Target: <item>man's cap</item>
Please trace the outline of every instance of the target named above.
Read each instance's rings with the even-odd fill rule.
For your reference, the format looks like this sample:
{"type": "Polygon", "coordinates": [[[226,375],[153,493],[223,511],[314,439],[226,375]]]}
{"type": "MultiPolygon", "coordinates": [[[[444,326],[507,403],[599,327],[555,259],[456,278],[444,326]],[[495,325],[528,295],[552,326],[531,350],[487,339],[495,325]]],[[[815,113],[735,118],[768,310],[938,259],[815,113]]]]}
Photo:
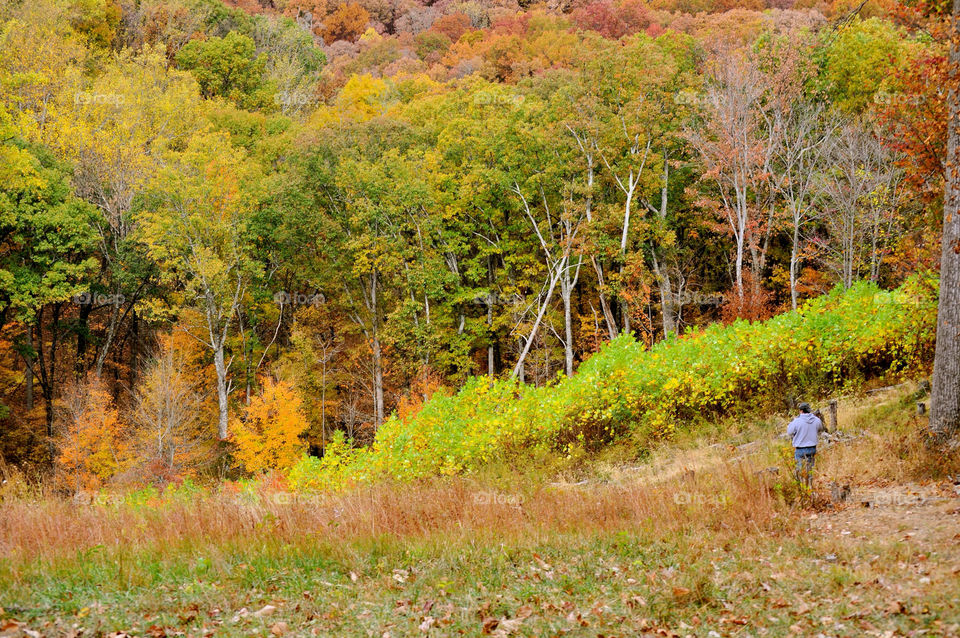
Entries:
{"type": "Polygon", "coordinates": [[[811,407],[809,403],[804,402],[800,402],[802,403],[799,403],[798,407],[801,412],[808,413],[811,411],[811,407]]]}

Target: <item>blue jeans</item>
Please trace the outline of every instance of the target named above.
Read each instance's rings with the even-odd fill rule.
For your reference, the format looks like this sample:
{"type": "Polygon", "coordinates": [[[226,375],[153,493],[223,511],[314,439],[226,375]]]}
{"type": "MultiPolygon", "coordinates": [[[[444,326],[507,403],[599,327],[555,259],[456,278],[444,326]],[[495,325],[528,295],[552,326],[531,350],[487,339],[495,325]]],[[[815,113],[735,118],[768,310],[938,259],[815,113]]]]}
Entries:
{"type": "Polygon", "coordinates": [[[795,448],[795,458],[797,465],[797,470],[798,474],[809,473],[813,469],[815,460],[816,450],[816,446],[810,447],[801,447],[795,448]]]}

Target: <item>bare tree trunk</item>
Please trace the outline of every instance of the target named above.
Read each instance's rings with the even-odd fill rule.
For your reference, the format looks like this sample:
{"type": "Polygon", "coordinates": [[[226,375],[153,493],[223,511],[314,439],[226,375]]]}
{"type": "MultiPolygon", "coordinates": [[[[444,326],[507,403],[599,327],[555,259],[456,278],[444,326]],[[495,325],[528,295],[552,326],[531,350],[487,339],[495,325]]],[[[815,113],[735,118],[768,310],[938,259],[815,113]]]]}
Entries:
{"type": "Polygon", "coordinates": [[[373,391],[375,428],[379,429],[384,419],[384,404],[382,350],[379,335],[379,274],[375,268],[370,274],[370,288],[368,309],[372,318],[370,334],[371,338],[371,359],[373,378],[373,391]]]}
{"type": "MultiPolygon", "coordinates": [[[[512,376],[516,377],[520,382],[522,384],[526,383],[526,373],[525,369],[524,360],[520,359],[517,364],[512,374],[512,376]]],[[[522,336],[520,339],[522,340],[522,336]]]]}
{"type": "MultiPolygon", "coordinates": [[[[651,245],[651,254],[654,273],[658,281],[661,301],[661,311],[664,337],[671,332],[676,333],[678,329],[679,313],[677,306],[674,302],[673,290],[669,272],[666,268],[661,269],[655,247],[651,245]]],[[[668,151],[664,148],[663,155],[663,182],[661,188],[661,197],[660,208],[657,212],[662,222],[666,223],[668,205],[670,172],[668,151]]]]}
{"type": "Polygon", "coordinates": [[[574,354],[573,349],[573,336],[571,310],[570,295],[569,291],[564,291],[563,295],[565,334],[565,342],[564,346],[565,352],[565,372],[568,377],[573,375],[574,354]]]}
{"type": "Polygon", "coordinates": [[[853,235],[852,222],[851,225],[851,230],[845,247],[843,259],[843,280],[845,289],[849,289],[853,285],[854,275],[855,247],[855,242],[853,235]]]}
{"type": "MultiPolygon", "coordinates": [[[[540,242],[545,258],[549,280],[549,287],[542,301],[538,301],[539,307],[536,319],[512,373],[513,378],[522,374],[524,362],[528,354],[551,301],[556,286],[559,282],[564,295],[565,319],[569,320],[569,296],[576,283],[582,262],[582,257],[578,257],[575,275],[572,279],[569,272],[570,258],[576,237],[579,231],[582,218],[561,220],[559,228],[554,228],[549,206],[542,188],[539,194],[542,198],[546,217],[546,235],[541,229],[519,184],[515,182],[512,191],[519,197],[533,230],[540,242]],[[556,246],[550,247],[558,241],[556,235],[560,235],[562,255],[554,257],[556,246]]],[[[569,360],[569,368],[572,375],[572,327],[571,325],[567,344],[569,360]]]]}
{"type": "Polygon", "coordinates": [[[950,88],[948,96],[949,115],[947,156],[945,166],[945,195],[937,331],[931,399],[930,430],[934,436],[943,439],[955,436],[960,429],[960,138],[960,90],[958,86],[960,75],[960,0],[954,0],[950,49],[950,88]]]}
{"type": "Polygon", "coordinates": [[[491,380],[491,382],[496,373],[495,364],[495,344],[493,340],[494,297],[493,286],[494,280],[492,255],[487,258],[488,265],[488,285],[490,289],[487,296],[487,316],[486,321],[488,329],[490,333],[490,342],[487,347],[487,373],[491,380]]]}
{"type": "Polygon", "coordinates": [[[619,331],[617,322],[607,296],[603,291],[603,287],[606,285],[603,267],[595,255],[591,255],[590,259],[598,277],[599,300],[607,329],[609,338],[614,339],[618,335],[619,331]]]}
{"type": "Polygon", "coordinates": [[[746,238],[748,213],[747,192],[745,184],[742,189],[737,188],[737,228],[736,239],[737,243],[736,254],[736,287],[738,292],[739,298],[742,302],[744,298],[743,279],[743,271],[744,251],[746,238]]]}
{"type": "Polygon", "coordinates": [[[797,269],[799,258],[799,225],[795,218],[793,229],[789,272],[790,278],[790,288],[792,309],[796,311],[798,303],[797,278],[797,269]]]}
{"type": "Polygon", "coordinates": [[[243,279],[237,273],[237,285],[233,293],[228,311],[224,313],[217,303],[214,293],[208,289],[205,294],[205,319],[207,324],[208,338],[206,345],[212,350],[217,381],[218,407],[218,437],[221,441],[228,438],[229,408],[229,395],[232,390],[228,375],[230,365],[225,361],[225,350],[231,322],[233,315],[238,312],[239,303],[244,290],[243,279]]]}
{"type": "Polygon", "coordinates": [[[529,335],[526,339],[524,346],[512,373],[512,377],[522,377],[525,360],[529,352],[546,312],[562,271],[567,266],[567,256],[565,255],[561,260],[558,266],[557,270],[551,278],[549,287],[543,301],[540,305],[539,311],[529,335]]]}
{"type": "MultiPolygon", "coordinates": [[[[641,162],[635,176],[632,167],[627,177],[626,184],[618,176],[614,175],[615,181],[625,195],[624,216],[621,235],[620,248],[620,264],[621,286],[625,274],[630,223],[633,202],[650,150],[652,140],[648,140],[641,162]]],[[[621,321],[622,333],[628,334],[631,332],[629,304],[625,297],[621,294],[621,321]]],[[[633,155],[638,154],[638,150],[635,146],[631,153],[633,155]]]]}
{"type": "Polygon", "coordinates": [[[664,336],[670,333],[676,333],[677,329],[677,312],[673,297],[672,285],[670,279],[669,274],[666,270],[661,268],[656,255],[656,249],[651,247],[652,264],[655,277],[658,283],[661,306],[662,323],[664,336]]]}
{"type": "Polygon", "coordinates": [[[574,341],[572,319],[572,306],[571,299],[573,290],[577,282],[582,261],[582,257],[579,257],[574,276],[570,276],[568,267],[564,269],[564,273],[561,282],[561,293],[564,311],[564,318],[565,340],[564,346],[565,356],[565,372],[568,377],[573,375],[574,353],[574,341]]]}
{"type": "Polygon", "coordinates": [[[375,426],[377,429],[383,424],[384,418],[384,381],[382,359],[382,351],[379,337],[375,335],[372,344],[372,354],[373,372],[374,392],[375,426]]]}
{"type": "Polygon", "coordinates": [[[325,451],[326,437],[326,395],[327,373],[327,355],[326,346],[324,346],[322,365],[321,378],[321,449],[325,451]]]}
{"type": "Polygon", "coordinates": [[[228,401],[229,389],[227,379],[227,369],[224,358],[224,341],[220,338],[214,345],[214,362],[217,378],[218,408],[218,439],[225,440],[228,435],[228,401]]]}

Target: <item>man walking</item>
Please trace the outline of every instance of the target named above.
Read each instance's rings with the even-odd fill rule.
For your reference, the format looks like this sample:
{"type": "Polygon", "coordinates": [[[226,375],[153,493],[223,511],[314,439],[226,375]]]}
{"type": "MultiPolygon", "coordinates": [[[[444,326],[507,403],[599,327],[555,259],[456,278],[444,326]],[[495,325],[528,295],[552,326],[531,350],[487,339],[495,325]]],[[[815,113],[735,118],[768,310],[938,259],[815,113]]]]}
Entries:
{"type": "Polygon", "coordinates": [[[819,433],[827,431],[821,419],[811,413],[811,406],[804,402],[799,404],[800,414],[789,423],[787,430],[787,434],[792,437],[793,445],[795,449],[795,458],[797,465],[797,475],[798,481],[803,482],[808,488],[812,488],[812,471],[814,464],[819,433]]]}

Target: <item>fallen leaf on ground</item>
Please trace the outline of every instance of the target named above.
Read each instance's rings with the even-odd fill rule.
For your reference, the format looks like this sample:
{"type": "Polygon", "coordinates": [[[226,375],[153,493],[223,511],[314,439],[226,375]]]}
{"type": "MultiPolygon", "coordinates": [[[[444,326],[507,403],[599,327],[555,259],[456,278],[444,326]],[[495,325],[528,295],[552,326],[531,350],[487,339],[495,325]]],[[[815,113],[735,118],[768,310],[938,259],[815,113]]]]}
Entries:
{"type": "Polygon", "coordinates": [[[507,636],[517,631],[523,623],[522,619],[501,619],[497,627],[492,634],[495,636],[507,636]]]}
{"type": "Polygon", "coordinates": [[[265,617],[270,615],[276,611],[276,607],[272,605],[266,605],[258,611],[253,614],[254,616],[259,618],[261,617],[265,617]]]}

